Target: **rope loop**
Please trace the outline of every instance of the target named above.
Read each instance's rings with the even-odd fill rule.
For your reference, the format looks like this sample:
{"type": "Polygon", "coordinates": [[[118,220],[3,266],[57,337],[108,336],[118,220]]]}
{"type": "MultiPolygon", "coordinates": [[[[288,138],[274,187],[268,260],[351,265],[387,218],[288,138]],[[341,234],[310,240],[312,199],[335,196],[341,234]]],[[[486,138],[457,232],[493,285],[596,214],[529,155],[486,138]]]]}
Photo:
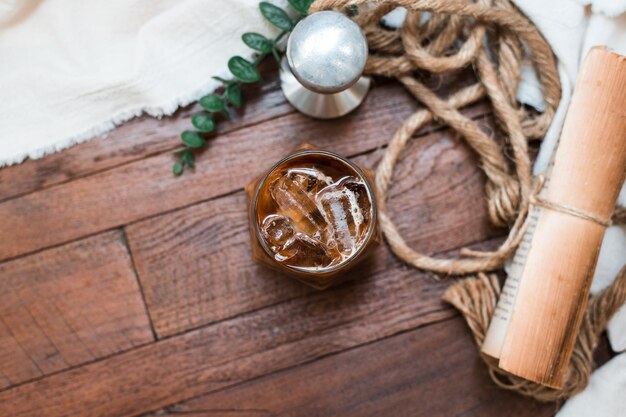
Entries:
{"type": "Polygon", "coordinates": [[[528,140],[544,136],[560,99],[560,83],[552,51],[534,25],[508,0],[376,0],[316,0],[310,10],[332,9],[344,10],[357,6],[356,21],[363,27],[370,47],[370,56],[365,69],[366,74],[397,78],[423,106],[407,119],[396,132],[376,170],[376,182],[380,205],[381,226],[387,241],[396,255],[413,266],[434,272],[455,275],[482,272],[501,268],[521,239],[520,233],[528,209],[531,185],[531,162],[528,153],[528,140]],[[487,210],[491,222],[500,227],[513,225],[510,236],[498,250],[491,252],[462,251],[466,256],[456,259],[433,258],[409,247],[386,211],[387,194],[395,166],[409,138],[418,130],[433,119],[446,124],[459,133],[476,153],[487,180],[485,191],[487,210]],[[515,98],[521,75],[520,67],[523,59],[530,59],[536,70],[546,100],[546,110],[540,116],[520,106],[515,98]],[[442,97],[422,83],[416,73],[440,74],[457,72],[467,68],[474,68],[478,82],[442,97]],[[485,132],[478,123],[462,113],[459,109],[485,98],[489,98],[500,126],[508,139],[500,143],[485,132]],[[406,7],[407,15],[401,27],[392,31],[379,23],[382,17],[397,7],[406,7]]]}

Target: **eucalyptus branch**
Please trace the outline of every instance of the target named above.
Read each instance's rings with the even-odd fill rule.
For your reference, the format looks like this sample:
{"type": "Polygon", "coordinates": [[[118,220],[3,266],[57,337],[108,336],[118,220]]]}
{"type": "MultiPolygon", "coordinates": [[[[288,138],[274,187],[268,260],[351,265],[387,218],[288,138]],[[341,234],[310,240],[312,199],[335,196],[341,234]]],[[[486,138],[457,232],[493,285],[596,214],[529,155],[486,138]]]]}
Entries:
{"type": "Polygon", "coordinates": [[[223,85],[217,89],[223,93],[213,93],[200,98],[199,103],[203,110],[194,114],[190,120],[195,130],[185,130],[181,135],[182,147],[173,152],[179,157],[173,166],[172,171],[175,176],[180,175],[186,167],[193,168],[195,164],[195,152],[205,146],[209,135],[216,130],[216,116],[221,114],[224,119],[229,117],[229,107],[241,108],[243,104],[243,97],[241,91],[242,85],[259,82],[262,78],[257,66],[270,54],[280,63],[280,56],[279,43],[285,36],[289,34],[295,25],[307,12],[313,0],[288,0],[289,4],[300,16],[293,20],[286,11],[270,3],[264,1],[259,4],[260,11],[264,18],[281,31],[276,37],[270,39],[259,33],[250,32],[242,34],[242,41],[249,47],[257,52],[255,59],[251,62],[239,56],[235,56],[229,59],[228,68],[234,78],[228,79],[212,77],[223,85]]]}

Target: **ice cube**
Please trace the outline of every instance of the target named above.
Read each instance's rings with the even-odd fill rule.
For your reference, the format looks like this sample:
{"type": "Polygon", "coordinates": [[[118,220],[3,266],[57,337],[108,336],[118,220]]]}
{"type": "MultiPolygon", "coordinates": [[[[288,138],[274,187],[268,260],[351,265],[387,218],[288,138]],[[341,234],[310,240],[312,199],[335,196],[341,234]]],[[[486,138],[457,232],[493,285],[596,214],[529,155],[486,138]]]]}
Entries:
{"type": "Polygon", "coordinates": [[[323,268],[328,266],[333,262],[333,258],[328,252],[326,247],[323,243],[304,234],[298,232],[283,245],[275,254],[276,260],[295,266],[317,268],[323,268]]]}
{"type": "MultiPolygon", "coordinates": [[[[353,192],[357,199],[358,205],[361,209],[361,212],[363,216],[363,220],[362,225],[364,228],[368,228],[370,223],[372,212],[372,203],[369,196],[365,185],[363,180],[358,179],[353,177],[345,178],[344,184],[347,189],[353,192]]],[[[366,232],[366,230],[360,230],[360,232],[366,232]]]]}
{"type": "Polygon", "coordinates": [[[270,246],[273,252],[282,246],[291,238],[294,236],[295,232],[294,226],[292,220],[288,217],[274,214],[268,216],[263,220],[261,230],[263,236],[265,240],[270,246]]]}
{"type": "Polygon", "coordinates": [[[353,177],[345,177],[323,189],[315,196],[321,206],[334,232],[337,248],[344,257],[350,256],[358,248],[365,236],[369,225],[371,206],[363,182],[353,177]]]}
{"type": "Polygon", "coordinates": [[[287,170],[286,175],[293,181],[310,195],[314,195],[322,189],[332,183],[332,179],[315,168],[301,167],[299,168],[291,168],[287,170]]]}
{"type": "Polygon", "coordinates": [[[324,239],[328,232],[328,223],[314,200],[300,185],[292,180],[288,175],[284,175],[270,184],[270,192],[279,209],[280,214],[291,218],[299,231],[315,239],[324,239]]]}

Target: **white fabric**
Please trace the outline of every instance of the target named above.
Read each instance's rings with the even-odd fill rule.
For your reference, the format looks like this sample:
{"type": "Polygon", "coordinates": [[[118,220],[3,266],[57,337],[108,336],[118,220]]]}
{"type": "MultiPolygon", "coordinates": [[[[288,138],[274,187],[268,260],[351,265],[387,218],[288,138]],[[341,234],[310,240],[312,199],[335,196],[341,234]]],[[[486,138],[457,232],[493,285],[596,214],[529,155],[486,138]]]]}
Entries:
{"type": "Polygon", "coordinates": [[[0,166],[22,161],[26,157],[37,158],[96,136],[143,112],[156,116],[171,114],[180,106],[193,102],[217,86],[211,76],[228,74],[226,63],[232,55],[251,56],[252,51],[241,42],[241,34],[249,30],[268,34],[273,31],[260,15],[257,0],[118,0],[96,1],[60,0],[0,0],[0,166]]]}
{"type": "Polygon", "coordinates": [[[556,417],[622,417],[626,416],[626,353],[621,353],[598,369],[592,375],[589,383],[584,391],[567,401],[556,417]]]}
{"type": "MultiPolygon", "coordinates": [[[[239,40],[242,32],[255,31],[267,34],[276,33],[259,15],[258,0],[112,0],[105,1],[49,0],[0,0],[0,166],[22,161],[26,157],[37,158],[96,136],[143,112],[156,116],[171,114],[177,107],[194,101],[217,86],[210,76],[227,74],[226,61],[232,55],[251,56],[251,51],[239,40]]],[[[544,140],[534,170],[543,173],[554,151],[581,60],[591,46],[605,44],[626,55],[626,0],[593,0],[591,16],[585,10],[586,0],[513,0],[535,22],[551,45],[559,61],[559,72],[563,88],[562,99],[554,121],[544,140]]],[[[565,406],[558,416],[567,417],[626,415],[626,353],[611,361],[595,374],[589,387],[565,406]]],[[[592,289],[594,293],[607,286],[626,260],[626,230],[611,226],[604,240],[592,289]]],[[[518,99],[541,110],[544,105],[533,69],[523,68],[523,80],[518,99]]],[[[626,306],[609,324],[609,337],[614,350],[626,350],[626,306]]],[[[401,22],[403,14],[397,11],[392,21],[401,22]]],[[[626,188],[619,199],[626,206],[626,188]]],[[[282,6],[285,0],[276,0],[282,6]]]]}

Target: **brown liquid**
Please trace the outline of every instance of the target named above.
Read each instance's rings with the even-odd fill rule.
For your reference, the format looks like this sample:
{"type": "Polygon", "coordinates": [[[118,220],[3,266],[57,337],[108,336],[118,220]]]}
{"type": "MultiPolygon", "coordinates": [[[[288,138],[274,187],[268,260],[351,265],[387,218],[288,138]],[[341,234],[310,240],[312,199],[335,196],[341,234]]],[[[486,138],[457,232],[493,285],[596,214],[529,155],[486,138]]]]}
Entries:
{"type": "Polygon", "coordinates": [[[323,153],[306,153],[289,159],[270,172],[262,185],[258,195],[256,217],[261,237],[274,256],[275,260],[283,264],[304,269],[321,270],[339,265],[353,256],[366,241],[372,225],[372,195],[362,176],[351,166],[344,161],[323,153]]]}

